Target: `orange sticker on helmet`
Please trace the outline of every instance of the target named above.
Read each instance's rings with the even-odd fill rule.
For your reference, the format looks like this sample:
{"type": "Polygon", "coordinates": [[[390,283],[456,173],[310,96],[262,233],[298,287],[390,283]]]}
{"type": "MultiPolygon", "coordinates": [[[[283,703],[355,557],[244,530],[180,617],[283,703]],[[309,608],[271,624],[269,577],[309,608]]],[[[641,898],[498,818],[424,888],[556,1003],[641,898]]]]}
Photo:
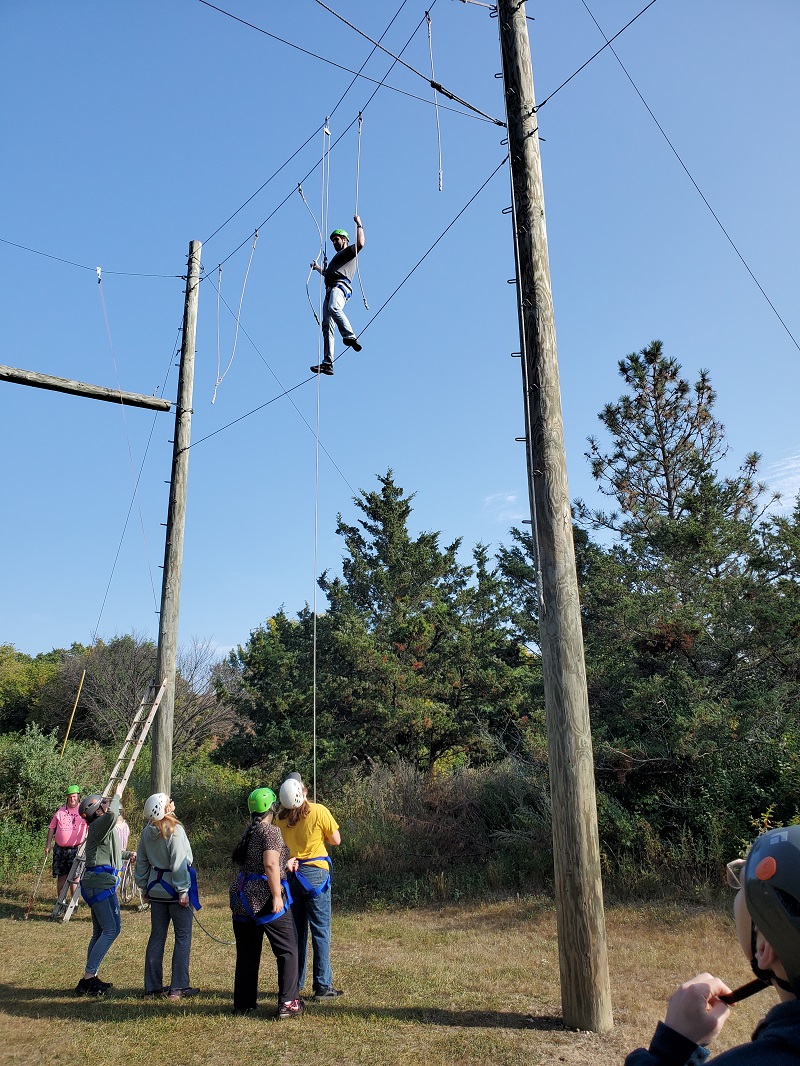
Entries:
{"type": "Polygon", "coordinates": [[[754,871],[756,879],[763,880],[769,880],[774,876],[777,870],[777,864],[775,859],[771,856],[767,856],[758,863],[754,871]]]}

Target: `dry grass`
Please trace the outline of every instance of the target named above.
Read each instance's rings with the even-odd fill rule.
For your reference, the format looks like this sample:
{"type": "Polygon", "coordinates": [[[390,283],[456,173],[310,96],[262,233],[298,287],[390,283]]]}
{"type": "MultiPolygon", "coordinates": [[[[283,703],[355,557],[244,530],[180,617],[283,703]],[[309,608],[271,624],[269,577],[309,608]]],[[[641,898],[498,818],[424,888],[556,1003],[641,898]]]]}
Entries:
{"type": "MultiPolygon", "coordinates": [[[[3,955],[0,964],[0,1064],[109,1063],[130,1066],[213,1063],[221,1066],[267,1060],[300,1066],[313,1057],[332,1066],[411,1063],[508,1064],[569,1063],[575,1066],[619,1066],[628,1050],[648,1041],[668,993],[684,978],[708,968],[734,986],[748,980],[748,970],[734,942],[730,918],[716,911],[649,905],[610,908],[607,917],[615,1028],[606,1036],[565,1030],[561,1023],[555,916],[551,902],[545,899],[384,912],[334,913],[334,975],[347,995],[334,1004],[310,1006],[302,1019],[278,1023],[271,1019],[276,985],[273,957],[267,952],[262,969],[263,1016],[236,1018],[230,1014],[234,949],[216,943],[195,929],[191,978],[204,992],[184,1007],[141,1000],[143,957],[149,929],[149,915],[123,909],[123,930],[104,964],[101,976],[114,982],[114,993],[99,1001],[76,998],[71,991],[81,974],[90,930],[85,906],[67,926],[47,921],[48,907],[37,905],[28,923],[22,920],[30,885],[0,892],[3,955]]],[[[718,1049],[747,1040],[757,1018],[775,1001],[771,990],[736,1007],[718,1049]]],[[[202,923],[221,939],[232,939],[225,895],[206,895],[202,923]]]]}

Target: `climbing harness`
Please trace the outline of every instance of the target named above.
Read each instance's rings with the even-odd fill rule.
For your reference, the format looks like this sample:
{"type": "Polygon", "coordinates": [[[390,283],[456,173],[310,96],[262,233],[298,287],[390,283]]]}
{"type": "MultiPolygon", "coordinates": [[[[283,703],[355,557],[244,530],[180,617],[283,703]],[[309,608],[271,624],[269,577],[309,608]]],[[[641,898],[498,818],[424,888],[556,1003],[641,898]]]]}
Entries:
{"type": "MultiPolygon", "coordinates": [[[[147,886],[147,894],[150,895],[152,889],[157,885],[166,890],[173,899],[179,899],[181,894],[169,881],[164,880],[164,874],[173,872],[168,868],[164,869],[153,867],[156,876],[147,886]]],[[[190,876],[190,887],[187,894],[192,907],[196,910],[203,909],[200,902],[196,870],[191,864],[188,868],[190,876]]]]}
{"type": "Polygon", "coordinates": [[[90,907],[116,894],[119,881],[119,871],[114,866],[103,864],[84,868],[84,873],[109,873],[115,877],[115,886],[100,890],[95,893],[90,892],[81,880],[80,887],[80,891],[83,898],[90,907]]]}
{"type": "Polygon", "coordinates": [[[316,886],[311,884],[306,877],[301,874],[299,868],[294,875],[298,882],[303,888],[306,894],[306,899],[313,899],[318,897],[330,889],[333,863],[331,858],[327,854],[311,858],[307,858],[298,860],[300,865],[308,864],[321,861],[327,862],[329,867],[326,879],[321,885],[316,886]]]}
{"type": "Polygon", "coordinates": [[[260,880],[268,882],[268,875],[255,873],[247,874],[241,872],[237,878],[235,891],[231,889],[230,896],[230,905],[232,910],[237,899],[250,917],[233,915],[233,922],[240,922],[253,921],[258,925],[262,926],[270,923],[284,916],[289,911],[293,901],[288,881],[282,879],[280,883],[282,888],[284,905],[280,911],[259,917],[254,912],[246,896],[245,887],[247,883],[260,880]]]}

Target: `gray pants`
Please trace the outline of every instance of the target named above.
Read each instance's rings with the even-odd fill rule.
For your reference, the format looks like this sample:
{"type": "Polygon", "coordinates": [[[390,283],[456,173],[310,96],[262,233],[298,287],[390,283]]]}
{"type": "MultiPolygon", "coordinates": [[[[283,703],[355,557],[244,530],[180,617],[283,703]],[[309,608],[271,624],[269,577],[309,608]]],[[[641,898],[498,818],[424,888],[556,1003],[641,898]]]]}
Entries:
{"type": "Polygon", "coordinates": [[[193,915],[190,907],[182,907],[179,903],[154,901],[151,896],[150,916],[151,920],[151,932],[146,951],[144,980],[146,992],[158,992],[163,986],[163,961],[167,935],[171,922],[173,926],[175,942],[172,957],[170,989],[190,988],[189,963],[192,935],[193,915]]]}

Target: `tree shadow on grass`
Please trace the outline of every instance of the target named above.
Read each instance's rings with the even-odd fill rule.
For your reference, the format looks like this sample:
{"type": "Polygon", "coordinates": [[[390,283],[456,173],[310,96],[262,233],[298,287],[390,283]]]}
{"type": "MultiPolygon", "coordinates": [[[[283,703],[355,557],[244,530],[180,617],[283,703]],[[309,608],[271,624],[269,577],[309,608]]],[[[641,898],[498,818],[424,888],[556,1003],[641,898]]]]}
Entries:
{"type": "MultiPolygon", "coordinates": [[[[171,1004],[166,1000],[145,1001],[139,990],[119,989],[103,997],[77,997],[72,988],[57,990],[18,987],[0,983],[0,1010],[12,1016],[43,1018],[85,1018],[91,1011],[99,1020],[120,1021],[134,1020],[153,1013],[166,1016],[182,1010],[203,1016],[230,1015],[233,1005],[207,1002],[206,996],[216,999],[223,994],[214,990],[193,998],[184,1005],[171,1004]]],[[[461,1028],[508,1029],[525,1029],[541,1031],[569,1031],[559,1017],[489,1010],[452,1010],[430,1007],[403,1007],[383,1008],[346,1006],[338,1003],[321,1006],[310,1004],[306,1007],[309,1013],[357,1017],[367,1020],[383,1019],[420,1024],[461,1028]]],[[[275,1011],[264,1003],[251,1020],[267,1021],[275,1011]]]]}

